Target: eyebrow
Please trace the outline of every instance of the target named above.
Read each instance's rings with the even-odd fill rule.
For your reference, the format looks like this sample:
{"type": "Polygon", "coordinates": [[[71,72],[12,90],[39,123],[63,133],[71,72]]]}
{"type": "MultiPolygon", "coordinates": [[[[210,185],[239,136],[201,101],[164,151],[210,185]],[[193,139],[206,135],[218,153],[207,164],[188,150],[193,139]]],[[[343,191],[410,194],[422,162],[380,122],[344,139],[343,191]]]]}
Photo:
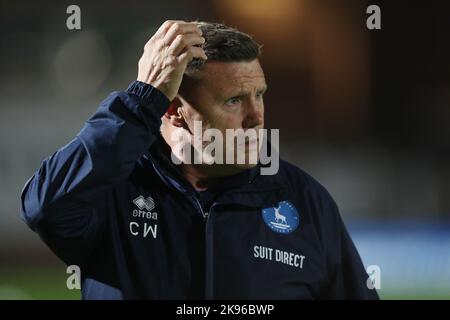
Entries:
{"type": "MultiPolygon", "coordinates": [[[[238,93],[234,94],[224,95],[225,97],[223,98],[241,97],[246,96],[252,93],[248,91],[246,91],[240,90],[238,93]]],[[[263,85],[260,89],[257,90],[257,92],[264,92],[266,91],[268,87],[267,85],[263,85]]]]}

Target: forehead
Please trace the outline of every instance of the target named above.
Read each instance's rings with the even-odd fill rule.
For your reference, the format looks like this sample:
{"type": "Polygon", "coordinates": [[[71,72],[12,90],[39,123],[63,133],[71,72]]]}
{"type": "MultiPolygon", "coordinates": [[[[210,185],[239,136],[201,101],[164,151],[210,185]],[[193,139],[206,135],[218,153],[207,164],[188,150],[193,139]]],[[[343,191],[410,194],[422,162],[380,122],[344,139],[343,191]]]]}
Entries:
{"type": "Polygon", "coordinates": [[[226,94],[231,91],[244,90],[246,91],[263,89],[266,85],[264,74],[261,66],[258,60],[256,59],[249,62],[225,62],[209,61],[202,67],[201,74],[203,85],[209,89],[215,91],[220,91],[226,94]]]}

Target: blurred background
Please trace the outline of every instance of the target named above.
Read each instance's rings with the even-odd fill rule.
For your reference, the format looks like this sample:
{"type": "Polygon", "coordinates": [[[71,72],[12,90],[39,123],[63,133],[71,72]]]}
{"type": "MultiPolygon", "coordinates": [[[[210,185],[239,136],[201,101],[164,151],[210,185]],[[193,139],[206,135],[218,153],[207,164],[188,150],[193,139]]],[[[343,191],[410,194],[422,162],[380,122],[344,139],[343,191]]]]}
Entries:
{"type": "Polygon", "coordinates": [[[450,299],[450,12],[443,1],[414,2],[410,1],[260,0],[236,0],[94,1],[45,1],[33,2],[2,0],[0,4],[0,299],[79,299],[80,291],[66,289],[66,268],[20,220],[20,192],[26,181],[40,165],[41,161],[72,139],[110,91],[125,89],[137,76],[137,64],[144,45],[164,20],[174,19],[224,22],[252,35],[264,45],[262,61],[269,87],[265,97],[267,128],[280,128],[280,152],[284,158],[302,168],[319,180],[333,195],[366,267],[378,264],[381,272],[380,296],[385,299],[450,299]],[[68,30],[66,9],[71,3],[81,7],[81,30],[68,30]],[[366,9],[371,3],[381,7],[381,30],[368,30],[366,9]]]}

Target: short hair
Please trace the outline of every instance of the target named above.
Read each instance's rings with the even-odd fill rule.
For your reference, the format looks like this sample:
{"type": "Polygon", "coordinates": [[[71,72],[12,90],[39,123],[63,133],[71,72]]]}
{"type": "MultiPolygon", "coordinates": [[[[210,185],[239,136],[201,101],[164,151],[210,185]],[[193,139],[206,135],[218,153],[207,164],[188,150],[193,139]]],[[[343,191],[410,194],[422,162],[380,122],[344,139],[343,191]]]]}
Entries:
{"type": "MultiPolygon", "coordinates": [[[[207,61],[231,62],[240,62],[251,61],[260,57],[262,50],[262,46],[255,41],[251,36],[234,28],[227,26],[224,24],[199,21],[196,23],[202,32],[202,36],[205,38],[205,42],[200,46],[204,51],[208,59],[207,61]]],[[[187,66],[185,73],[189,75],[198,70],[204,65],[205,60],[196,58],[191,61],[187,66]]]]}

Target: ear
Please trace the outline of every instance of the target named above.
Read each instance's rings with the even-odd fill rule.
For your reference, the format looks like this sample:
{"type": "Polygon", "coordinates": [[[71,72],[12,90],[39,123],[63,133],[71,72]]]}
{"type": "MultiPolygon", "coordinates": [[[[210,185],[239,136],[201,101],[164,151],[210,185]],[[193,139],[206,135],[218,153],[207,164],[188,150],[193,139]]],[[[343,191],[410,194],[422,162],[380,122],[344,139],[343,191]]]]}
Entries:
{"type": "Polygon", "coordinates": [[[169,121],[170,124],[176,127],[185,127],[186,125],[185,121],[181,114],[180,115],[179,109],[182,105],[181,100],[177,97],[173,99],[164,115],[169,121]]]}

